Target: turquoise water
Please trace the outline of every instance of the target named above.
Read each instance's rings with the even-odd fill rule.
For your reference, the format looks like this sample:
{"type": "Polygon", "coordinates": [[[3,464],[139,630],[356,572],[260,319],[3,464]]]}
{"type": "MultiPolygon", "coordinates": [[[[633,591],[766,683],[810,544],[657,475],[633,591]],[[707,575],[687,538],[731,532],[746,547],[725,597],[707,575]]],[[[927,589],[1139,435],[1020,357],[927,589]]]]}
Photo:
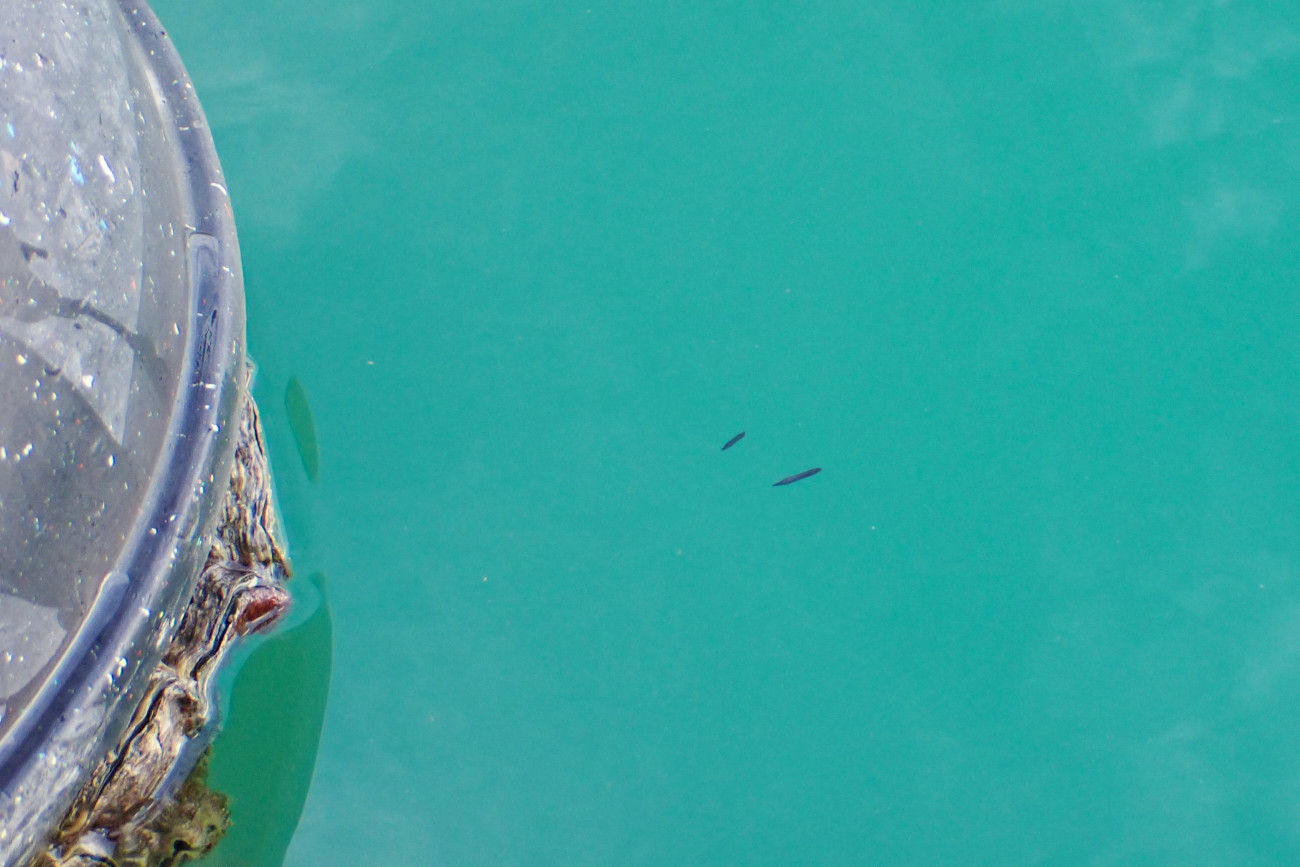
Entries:
{"type": "Polygon", "coordinates": [[[249,341],[300,584],[297,621],[251,653],[237,675],[212,775],[233,794],[235,829],[217,864],[701,864],[1292,864],[1300,857],[1300,469],[1297,465],[1300,373],[1300,23],[1286,6],[1257,2],[654,4],[157,2],[207,109],[235,204],[248,287],[249,341]],[[813,466],[823,473],[785,488],[771,483],[813,466]],[[317,458],[298,451],[311,417],[317,458]]]}

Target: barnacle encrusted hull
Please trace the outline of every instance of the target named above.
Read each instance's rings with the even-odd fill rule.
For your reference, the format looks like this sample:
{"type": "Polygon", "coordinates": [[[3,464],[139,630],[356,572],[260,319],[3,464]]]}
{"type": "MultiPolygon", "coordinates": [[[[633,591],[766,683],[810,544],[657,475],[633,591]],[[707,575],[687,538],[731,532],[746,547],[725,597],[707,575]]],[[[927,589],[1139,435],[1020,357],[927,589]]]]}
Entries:
{"type": "Polygon", "coordinates": [[[229,488],[204,568],[179,625],[121,740],[91,775],[58,830],[49,848],[35,858],[34,865],[167,865],[200,856],[212,848],[228,826],[224,796],[209,791],[204,783],[205,751],[216,725],[215,679],[223,661],[240,637],[267,627],[288,609],[289,597],[284,583],[291,573],[278,527],[268,466],[257,410],[250,393],[245,392],[229,488]]]}

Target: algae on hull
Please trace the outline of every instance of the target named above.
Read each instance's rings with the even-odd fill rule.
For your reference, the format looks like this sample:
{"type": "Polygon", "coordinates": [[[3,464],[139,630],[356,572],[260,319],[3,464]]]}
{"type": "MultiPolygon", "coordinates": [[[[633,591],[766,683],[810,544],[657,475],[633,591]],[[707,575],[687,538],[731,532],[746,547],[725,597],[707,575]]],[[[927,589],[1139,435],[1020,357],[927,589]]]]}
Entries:
{"type": "Polygon", "coordinates": [[[260,420],[250,392],[245,388],[230,484],[206,562],[177,630],[155,671],[123,737],[88,778],[48,848],[31,862],[34,867],[82,867],[89,864],[160,867],[203,855],[215,845],[229,825],[225,797],[206,788],[204,755],[214,733],[217,716],[215,689],[217,671],[240,637],[269,627],[289,608],[289,596],[284,583],[291,573],[277,518],[260,420]]]}

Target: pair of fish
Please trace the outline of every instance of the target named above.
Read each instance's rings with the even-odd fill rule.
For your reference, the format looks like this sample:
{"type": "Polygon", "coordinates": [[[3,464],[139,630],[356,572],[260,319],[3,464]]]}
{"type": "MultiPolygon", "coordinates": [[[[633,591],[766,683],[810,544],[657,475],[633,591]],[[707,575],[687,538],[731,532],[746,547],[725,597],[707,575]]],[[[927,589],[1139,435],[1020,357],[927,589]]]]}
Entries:
{"type": "MultiPolygon", "coordinates": [[[[773,486],[785,486],[815,475],[821,471],[821,467],[816,467],[784,478],[774,483],[773,486]]],[[[745,436],[745,432],[742,431],[730,439],[723,445],[721,450],[725,451],[735,445],[745,436]]]]}

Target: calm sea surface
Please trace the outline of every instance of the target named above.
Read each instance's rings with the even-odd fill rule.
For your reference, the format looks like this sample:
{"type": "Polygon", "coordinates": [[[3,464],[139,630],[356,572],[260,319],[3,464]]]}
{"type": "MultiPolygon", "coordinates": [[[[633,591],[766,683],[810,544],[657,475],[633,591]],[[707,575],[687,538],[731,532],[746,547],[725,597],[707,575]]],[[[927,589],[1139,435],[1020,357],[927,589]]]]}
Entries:
{"type": "Polygon", "coordinates": [[[295,618],[227,678],[229,718],[212,775],[234,798],[235,827],[216,865],[1282,865],[1300,862],[1300,25],[1294,6],[1258,1],[618,3],[158,0],[155,7],[184,56],[213,128],[240,229],[257,385],[297,569],[295,618]],[[821,474],[782,488],[772,482],[815,466],[821,474]]]}

